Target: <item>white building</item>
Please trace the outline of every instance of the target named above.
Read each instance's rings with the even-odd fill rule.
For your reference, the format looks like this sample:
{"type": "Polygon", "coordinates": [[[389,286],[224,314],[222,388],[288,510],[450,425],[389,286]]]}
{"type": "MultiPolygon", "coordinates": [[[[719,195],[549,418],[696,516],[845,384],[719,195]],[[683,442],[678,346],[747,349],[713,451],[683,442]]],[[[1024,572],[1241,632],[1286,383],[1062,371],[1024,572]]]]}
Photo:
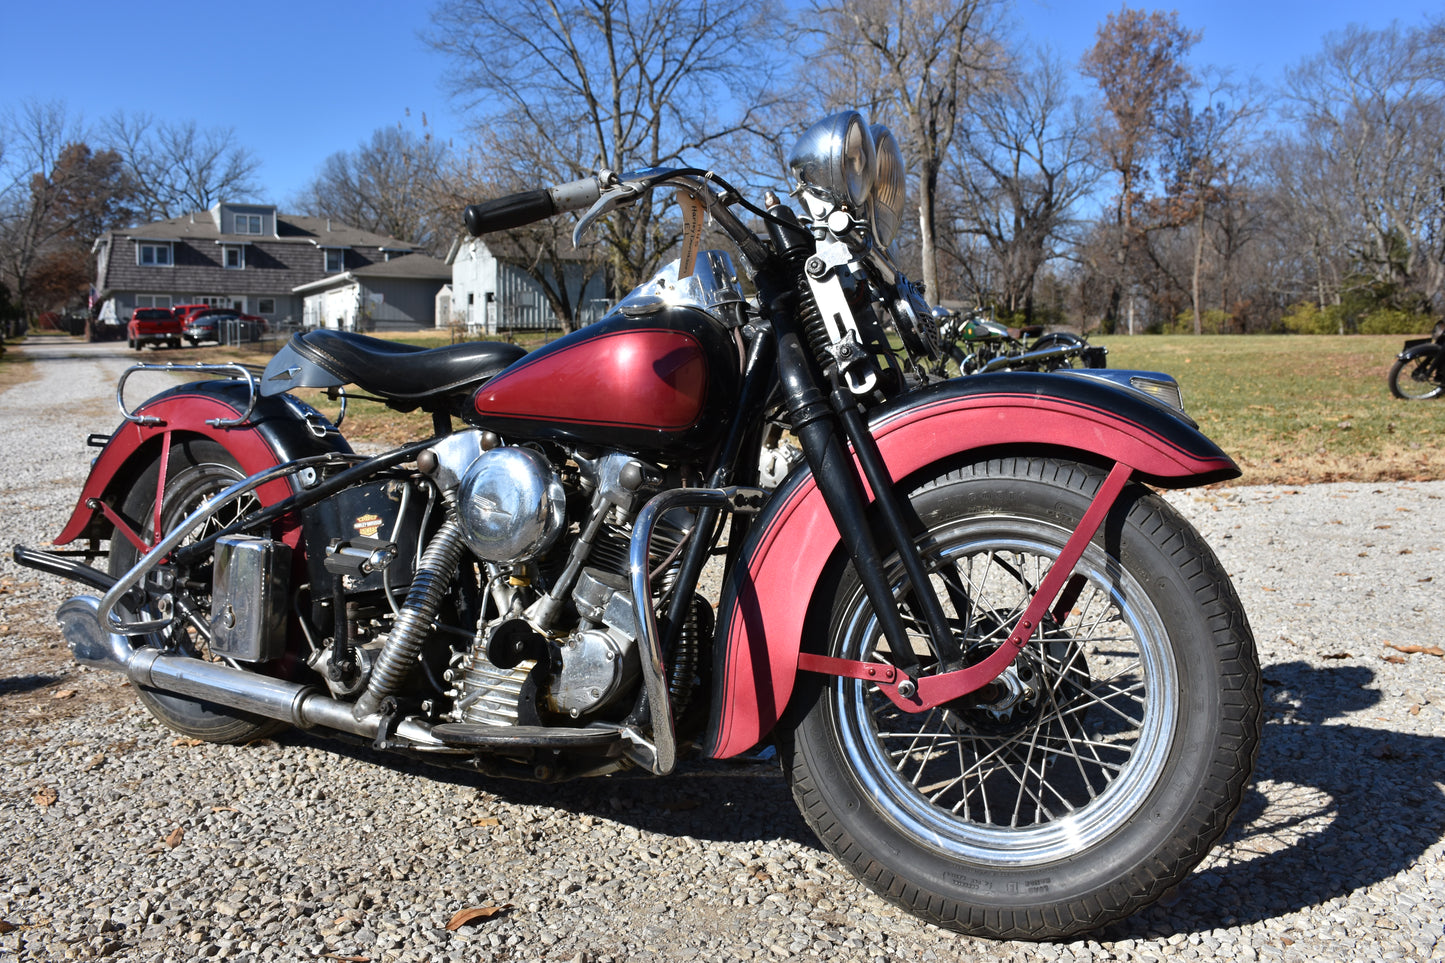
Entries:
{"type": "MultiPolygon", "coordinates": [[[[523,267],[530,259],[524,259],[504,236],[493,235],[486,238],[461,238],[452,245],[445,262],[451,267],[451,284],[438,294],[435,312],[439,326],[451,323],[463,325],[472,333],[489,334],[516,329],[548,329],[560,326],[543,288],[523,267]]],[[[573,305],[577,326],[588,324],[605,314],[607,304],[604,273],[578,256],[566,259],[563,269],[566,292],[573,305]]]]}

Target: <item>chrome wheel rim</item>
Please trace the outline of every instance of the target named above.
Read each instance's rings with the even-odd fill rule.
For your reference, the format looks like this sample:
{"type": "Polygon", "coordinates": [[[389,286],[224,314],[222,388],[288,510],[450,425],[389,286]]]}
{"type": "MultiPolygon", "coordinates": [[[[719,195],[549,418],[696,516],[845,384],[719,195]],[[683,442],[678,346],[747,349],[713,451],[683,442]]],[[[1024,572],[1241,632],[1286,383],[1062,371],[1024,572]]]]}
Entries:
{"type": "MultiPolygon", "coordinates": [[[[987,697],[915,714],[903,713],[874,686],[841,678],[832,683],[842,747],[863,787],[886,818],[919,846],[958,859],[1014,866],[1038,865],[1077,855],[1126,826],[1161,782],[1179,722],[1178,666],[1159,615],[1137,581],[1093,544],[1074,571],[1086,581],[1063,624],[1038,633],[987,697]]],[[[1070,533],[1032,518],[989,516],[962,520],[934,532],[924,550],[934,585],[952,622],[964,628],[964,642],[980,658],[1003,640],[1070,533]]],[[[891,662],[862,590],[856,592],[839,629],[845,657],[891,662]]],[[[926,659],[922,627],[910,621],[915,652],[926,659]]]]}

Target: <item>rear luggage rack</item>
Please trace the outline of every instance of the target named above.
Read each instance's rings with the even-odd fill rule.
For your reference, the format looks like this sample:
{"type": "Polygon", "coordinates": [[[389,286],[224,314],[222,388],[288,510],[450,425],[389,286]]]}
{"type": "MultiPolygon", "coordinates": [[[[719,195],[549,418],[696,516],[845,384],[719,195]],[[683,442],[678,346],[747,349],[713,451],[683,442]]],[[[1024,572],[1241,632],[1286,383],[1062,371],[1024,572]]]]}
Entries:
{"type": "Polygon", "coordinates": [[[126,407],[123,395],[126,382],[132,374],[143,371],[151,371],[188,374],[227,375],[230,380],[245,380],[249,387],[248,402],[243,412],[236,418],[216,418],[206,420],[207,425],[217,428],[238,426],[248,421],[259,398],[258,385],[260,372],[239,363],[207,364],[137,364],[130,367],[120,376],[116,391],[116,401],[120,412],[125,420],[142,426],[155,426],[161,423],[160,419],[150,416],[137,415],[126,407]]]}

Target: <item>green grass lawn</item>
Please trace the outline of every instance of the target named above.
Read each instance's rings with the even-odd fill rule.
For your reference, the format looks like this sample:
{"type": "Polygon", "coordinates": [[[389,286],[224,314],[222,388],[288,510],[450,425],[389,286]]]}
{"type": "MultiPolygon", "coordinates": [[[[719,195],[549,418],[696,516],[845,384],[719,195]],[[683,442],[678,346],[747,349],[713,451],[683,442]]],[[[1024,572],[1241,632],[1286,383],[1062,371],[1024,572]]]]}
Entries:
{"type": "Polygon", "coordinates": [[[1186,407],[1205,433],[1232,455],[1245,471],[1239,483],[1445,479],[1445,401],[1404,402],[1391,396],[1385,377],[1405,338],[1398,336],[1177,336],[1091,337],[1109,348],[1109,367],[1160,370],[1176,376],[1183,389],[1186,407]]]}

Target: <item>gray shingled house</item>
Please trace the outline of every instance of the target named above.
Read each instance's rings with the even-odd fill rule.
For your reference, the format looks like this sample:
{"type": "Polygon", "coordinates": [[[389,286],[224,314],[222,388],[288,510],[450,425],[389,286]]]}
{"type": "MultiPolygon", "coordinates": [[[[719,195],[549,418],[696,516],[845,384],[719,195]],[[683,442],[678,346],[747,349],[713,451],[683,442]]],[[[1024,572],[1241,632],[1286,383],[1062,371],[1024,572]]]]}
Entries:
{"type": "Polygon", "coordinates": [[[296,288],[294,292],[304,297],[303,323],[306,328],[322,327],[367,331],[435,324],[434,315],[437,295],[451,278],[451,269],[445,262],[421,253],[409,253],[327,276],[296,288]]]}
{"type": "MultiPolygon", "coordinates": [[[[94,244],[97,266],[96,284],[102,320],[126,321],[135,307],[172,307],[179,304],[204,303],[262,316],[275,323],[302,321],[304,296],[295,290],[332,277],[358,273],[412,254],[415,245],[354,228],[326,218],[279,214],[273,205],[222,203],[210,209],[165,221],[105,233],[94,244]]],[[[412,320],[432,324],[430,305],[423,316],[412,320]]]]}

